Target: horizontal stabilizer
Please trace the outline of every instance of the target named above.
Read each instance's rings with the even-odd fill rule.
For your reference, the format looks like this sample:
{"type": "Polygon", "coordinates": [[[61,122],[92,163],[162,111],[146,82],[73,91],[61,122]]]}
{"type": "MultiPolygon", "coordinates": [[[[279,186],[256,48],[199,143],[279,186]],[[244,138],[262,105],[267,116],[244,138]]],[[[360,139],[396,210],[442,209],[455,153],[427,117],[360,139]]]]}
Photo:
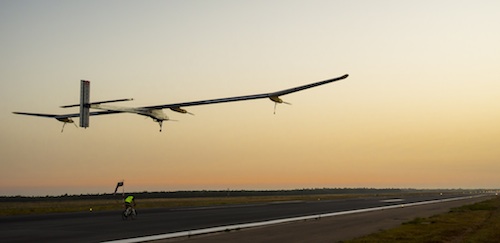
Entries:
{"type": "MultiPolygon", "coordinates": [[[[127,101],[131,101],[134,99],[132,98],[129,98],[125,99],[119,99],[113,100],[103,101],[88,103],[86,104],[90,106],[91,105],[107,103],[118,102],[127,101]]],[[[61,108],[80,107],[80,104],[72,104],[74,105],[69,105],[61,106],[61,108]]]]}

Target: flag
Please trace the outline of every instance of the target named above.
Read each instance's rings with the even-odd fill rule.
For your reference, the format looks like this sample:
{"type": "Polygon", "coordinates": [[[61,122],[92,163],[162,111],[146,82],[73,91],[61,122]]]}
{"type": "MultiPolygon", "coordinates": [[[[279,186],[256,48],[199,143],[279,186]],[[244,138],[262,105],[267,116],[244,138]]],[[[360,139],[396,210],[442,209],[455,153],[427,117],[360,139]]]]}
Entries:
{"type": "Polygon", "coordinates": [[[117,191],[120,186],[123,186],[124,182],[123,184],[123,181],[119,182],[118,182],[115,189],[114,193],[115,195],[117,191]]]}

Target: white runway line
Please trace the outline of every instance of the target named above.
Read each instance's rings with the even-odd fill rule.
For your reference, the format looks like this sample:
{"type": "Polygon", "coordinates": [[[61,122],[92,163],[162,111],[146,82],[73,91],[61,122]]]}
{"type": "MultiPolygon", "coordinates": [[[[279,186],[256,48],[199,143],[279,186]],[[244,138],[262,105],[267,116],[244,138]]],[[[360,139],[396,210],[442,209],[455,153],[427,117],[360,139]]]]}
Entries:
{"type": "Polygon", "coordinates": [[[149,236],[103,242],[106,243],[130,243],[141,242],[173,238],[182,237],[187,237],[195,235],[219,232],[224,231],[229,231],[261,226],[265,226],[296,221],[315,219],[343,215],[391,209],[430,204],[453,201],[485,196],[486,195],[479,195],[475,196],[470,196],[435,200],[412,203],[395,205],[353,210],[338,212],[305,216],[282,219],[273,220],[251,223],[240,224],[216,227],[194,230],[171,233],[149,236]]]}
{"type": "Polygon", "coordinates": [[[389,199],[385,200],[381,200],[380,202],[397,202],[404,201],[404,199],[389,199]]]}

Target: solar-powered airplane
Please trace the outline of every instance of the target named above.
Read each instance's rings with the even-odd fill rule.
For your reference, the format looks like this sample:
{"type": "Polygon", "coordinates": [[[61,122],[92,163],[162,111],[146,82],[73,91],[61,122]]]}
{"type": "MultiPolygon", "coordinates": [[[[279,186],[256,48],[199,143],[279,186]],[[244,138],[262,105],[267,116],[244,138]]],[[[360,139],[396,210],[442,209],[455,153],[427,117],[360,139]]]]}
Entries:
{"type": "Polygon", "coordinates": [[[182,113],[193,114],[186,111],[183,107],[230,102],[268,98],[275,103],[274,109],[276,110],[276,104],[291,104],[283,101],[279,96],[288,94],[348,78],[348,74],[331,79],[313,83],[297,87],[274,92],[252,95],[240,96],[225,98],[187,102],[168,104],[140,107],[125,107],[106,105],[106,103],[129,101],[134,99],[120,99],[94,102],[90,102],[90,82],[86,80],[81,80],[80,103],[72,105],[61,106],[61,108],[80,107],[80,113],[66,114],[44,114],[40,113],[14,112],[14,114],[35,116],[53,118],[64,123],[61,132],[63,132],[64,126],[68,123],[72,123],[76,125],[71,118],[79,117],[80,123],[80,127],[89,128],[89,116],[114,114],[121,113],[131,113],[149,117],[159,124],[161,133],[163,121],[169,120],[169,117],[164,113],[163,109],[169,109],[176,112],[182,113]],[[95,109],[100,111],[90,112],[90,109],[95,109]]]}

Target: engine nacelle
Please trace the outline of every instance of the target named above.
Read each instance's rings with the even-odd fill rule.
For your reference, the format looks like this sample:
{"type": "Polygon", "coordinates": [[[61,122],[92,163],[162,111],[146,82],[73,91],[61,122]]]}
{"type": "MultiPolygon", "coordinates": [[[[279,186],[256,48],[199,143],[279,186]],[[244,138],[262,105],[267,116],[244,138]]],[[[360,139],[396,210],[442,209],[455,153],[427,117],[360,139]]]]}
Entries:
{"type": "Polygon", "coordinates": [[[270,99],[274,102],[279,103],[283,103],[283,100],[280,98],[276,96],[270,96],[269,99],[270,99]]]}
{"type": "Polygon", "coordinates": [[[57,120],[64,123],[74,123],[74,122],[71,118],[67,117],[56,117],[56,121],[57,120]]]}
{"type": "Polygon", "coordinates": [[[173,111],[181,113],[189,113],[187,111],[179,107],[171,107],[170,109],[173,111]]]}

